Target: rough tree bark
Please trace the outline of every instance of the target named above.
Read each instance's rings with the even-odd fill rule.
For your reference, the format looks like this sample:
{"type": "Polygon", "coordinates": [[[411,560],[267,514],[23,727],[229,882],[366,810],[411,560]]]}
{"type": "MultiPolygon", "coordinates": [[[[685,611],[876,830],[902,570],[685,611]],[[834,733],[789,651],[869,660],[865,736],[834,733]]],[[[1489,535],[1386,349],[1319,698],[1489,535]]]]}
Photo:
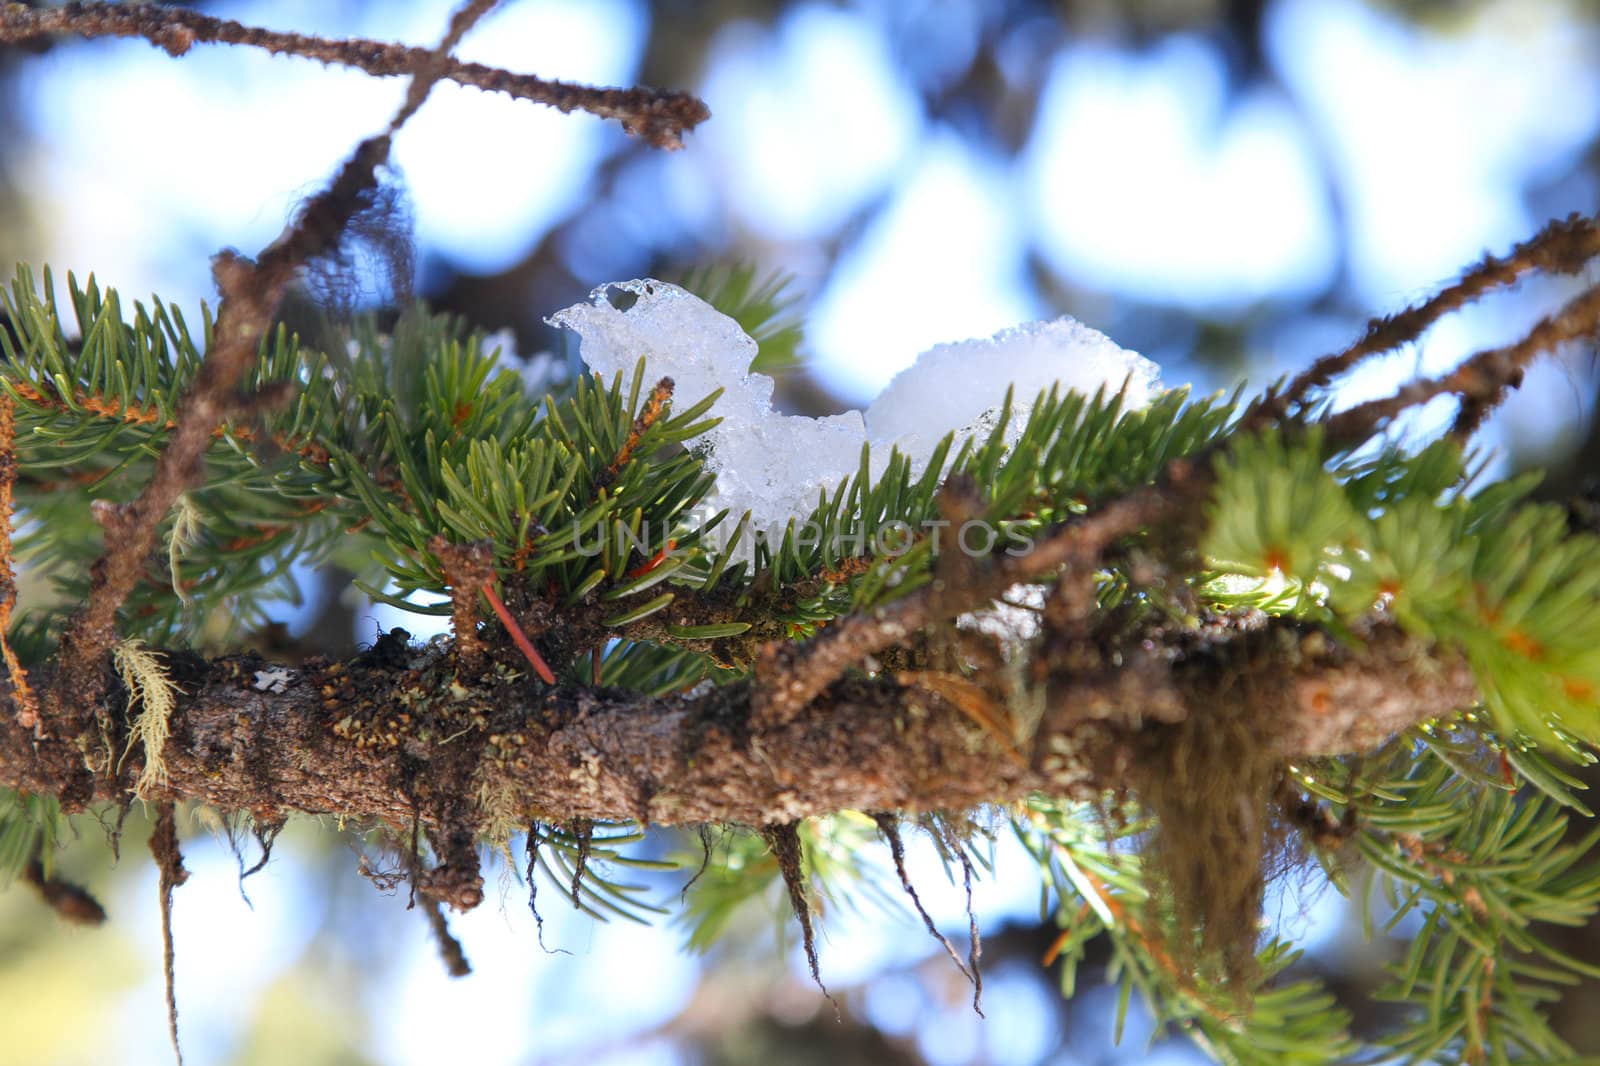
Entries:
{"type": "MultiPolygon", "coordinates": [[[[1476,699],[1471,673],[1458,658],[1437,658],[1393,629],[1378,629],[1359,651],[1331,643],[1313,631],[1269,627],[1170,664],[1155,655],[1063,683],[1023,753],[989,732],[942,697],[887,677],[846,679],[781,725],[756,725],[748,682],[686,695],[650,699],[615,690],[555,688],[489,666],[476,677],[457,673],[445,647],[410,647],[393,634],[356,660],[284,667],[250,656],[207,661],[180,653],[167,659],[173,679],[183,690],[162,757],[168,781],[161,800],[198,800],[274,822],[289,812],[326,813],[408,827],[415,818],[437,838],[472,839],[491,816],[545,822],[636,819],[652,825],[728,821],[760,826],[841,809],[924,811],[1019,799],[1034,789],[1089,798],[1126,780],[1133,739],[1226,705],[1259,725],[1262,742],[1284,758],[1362,750],[1417,722],[1444,715],[1476,699]]],[[[97,800],[125,802],[147,755],[136,749],[109,774],[100,737],[38,738],[9,713],[0,717],[0,781],[62,796],[69,809],[97,800]]],[[[110,704],[127,700],[120,686],[107,687],[110,704]]]]}

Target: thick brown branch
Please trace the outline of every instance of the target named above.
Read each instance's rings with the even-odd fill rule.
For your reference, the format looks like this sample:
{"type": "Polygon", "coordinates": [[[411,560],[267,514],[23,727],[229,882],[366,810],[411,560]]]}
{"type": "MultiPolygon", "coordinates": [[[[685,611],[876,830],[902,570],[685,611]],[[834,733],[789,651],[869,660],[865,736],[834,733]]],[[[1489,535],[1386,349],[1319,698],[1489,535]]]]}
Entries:
{"type": "MultiPolygon", "coordinates": [[[[169,6],[98,3],[69,3],[59,8],[39,9],[13,3],[0,7],[0,43],[12,43],[55,34],[141,37],[179,57],[197,42],[242,45],[354,68],[382,77],[416,74],[432,60],[433,50],[359,39],[334,40],[301,34],[276,32],[169,6]]],[[[441,70],[444,79],[550,106],[565,112],[578,110],[620,122],[624,129],[661,148],[681,148],[683,135],[710,116],[706,104],[690,94],[646,89],[595,88],[449,59],[441,70]]]]}
{"type": "MultiPolygon", "coordinates": [[[[1261,739],[1285,757],[1366,749],[1409,725],[1451,712],[1477,699],[1470,672],[1455,655],[1433,654],[1391,629],[1378,630],[1359,654],[1299,631],[1267,628],[1218,653],[1204,650],[1157,670],[1144,663],[1080,679],[1047,711],[1024,764],[957,710],[886,679],[841,682],[784,723],[753,724],[750,687],[741,683],[690,697],[647,698],[615,691],[558,689],[498,681],[492,668],[476,681],[455,674],[447,651],[383,652],[352,662],[290,670],[251,659],[172,660],[174,679],[184,690],[164,753],[169,797],[202,800],[227,810],[328,812],[407,826],[418,813],[431,831],[460,832],[488,819],[471,797],[494,797],[495,814],[542,821],[639,819],[653,824],[733,821],[758,826],[844,809],[917,812],[1018,799],[1035,790],[1085,797],[1122,782],[1132,739],[1164,726],[1143,715],[1145,707],[1164,701],[1185,718],[1214,714],[1219,691],[1262,723],[1261,739]]],[[[44,792],[62,792],[61,768],[50,764],[12,714],[0,714],[0,784],[44,792]]],[[[139,770],[137,750],[116,779],[98,776],[76,798],[122,800],[139,770]]]]}

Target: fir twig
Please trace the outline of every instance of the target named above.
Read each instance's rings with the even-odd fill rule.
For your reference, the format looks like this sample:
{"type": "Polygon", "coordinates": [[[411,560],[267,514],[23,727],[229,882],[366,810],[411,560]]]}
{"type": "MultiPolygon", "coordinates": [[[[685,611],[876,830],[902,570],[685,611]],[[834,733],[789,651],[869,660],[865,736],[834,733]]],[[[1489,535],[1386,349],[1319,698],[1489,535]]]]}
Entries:
{"type": "Polygon", "coordinates": [[[1509,391],[1519,386],[1526,367],[1539,355],[1545,354],[1570,341],[1593,337],[1600,332],[1600,286],[1592,287],[1569,302],[1557,312],[1540,320],[1521,340],[1502,347],[1477,352],[1448,374],[1407,384],[1388,397],[1363,403],[1327,419],[1327,439],[1338,444],[1354,444],[1366,439],[1401,412],[1422,405],[1440,395],[1453,394],[1461,397],[1468,413],[1468,427],[1502,402],[1509,391]]]}
{"type": "Polygon", "coordinates": [[[1474,302],[1492,289],[1511,285],[1528,272],[1539,269],[1564,274],[1575,274],[1600,251],[1600,223],[1575,213],[1563,220],[1551,222],[1536,236],[1516,246],[1505,259],[1487,255],[1481,263],[1464,273],[1458,281],[1425,301],[1398,313],[1371,319],[1363,336],[1348,348],[1322,358],[1295,378],[1273,404],[1277,414],[1304,402],[1311,393],[1326,386],[1367,357],[1393,350],[1420,337],[1433,323],[1449,313],[1474,302]]]}
{"type": "Polygon", "coordinates": [[[394,135],[417,109],[442,72],[441,59],[477,17],[492,6],[492,0],[470,0],[454,16],[442,46],[414,76],[406,98],[384,132],[361,143],[326,190],[306,202],[287,231],[263,251],[255,265],[228,251],[213,259],[214,275],[223,296],[218,315],[215,340],[179,409],[176,423],[142,494],[128,506],[105,505],[95,512],[105,531],[107,548],[94,568],[86,604],[70,622],[61,642],[64,673],[73,682],[77,707],[92,707],[103,680],[96,666],[115,640],[115,616],[140,578],[144,561],[155,545],[159,525],[181,494],[202,477],[204,453],[223,419],[241,408],[234,390],[255,362],[262,338],[286,288],[300,267],[338,241],[348,221],[365,206],[376,181],[376,169],[387,160],[394,135]]]}
{"type": "MultiPolygon", "coordinates": [[[[178,57],[198,42],[240,45],[352,67],[378,77],[416,75],[432,62],[433,50],[360,39],[333,39],[267,30],[181,8],[145,4],[71,3],[58,8],[39,9],[11,2],[0,9],[0,43],[14,43],[60,33],[91,37],[107,36],[142,37],[178,57]]],[[[709,108],[692,94],[643,88],[594,88],[447,58],[440,76],[454,82],[557,108],[563,112],[582,111],[619,122],[625,130],[660,148],[681,148],[683,135],[710,117],[709,108]]]]}
{"type": "Polygon", "coordinates": [[[1087,515],[1063,524],[1025,554],[1000,560],[953,596],[944,584],[932,584],[883,608],[848,616],[808,643],[773,642],[762,649],[757,669],[758,687],[754,696],[759,721],[777,725],[792,718],[856,662],[938,622],[988,605],[1008,587],[1060,568],[1092,570],[1109,544],[1165,516],[1204,479],[1188,459],[1170,463],[1164,483],[1134,491],[1087,515]]]}
{"type": "Polygon", "coordinates": [[[674,383],[670,377],[664,377],[653,387],[645,405],[637,416],[622,447],[613,461],[597,479],[597,487],[605,487],[611,484],[631,459],[645,433],[658,422],[672,399],[674,383]]]}
{"type": "Polygon", "coordinates": [[[483,541],[467,545],[453,545],[437,534],[430,542],[429,548],[439,559],[449,586],[452,610],[453,649],[458,661],[464,668],[469,668],[480,660],[484,651],[483,641],[477,629],[479,593],[485,588],[491,587],[495,572],[491,545],[483,541]]]}

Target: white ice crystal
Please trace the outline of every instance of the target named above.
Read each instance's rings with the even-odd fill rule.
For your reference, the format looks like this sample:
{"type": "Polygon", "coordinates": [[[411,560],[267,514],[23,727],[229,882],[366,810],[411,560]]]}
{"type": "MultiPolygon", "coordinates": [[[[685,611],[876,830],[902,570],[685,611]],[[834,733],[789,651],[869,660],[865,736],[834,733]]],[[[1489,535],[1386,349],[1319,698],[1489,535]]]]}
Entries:
{"type": "Polygon", "coordinates": [[[738,515],[749,509],[754,528],[774,532],[815,509],[820,490],[831,489],[858,469],[863,442],[871,445],[873,473],[880,472],[892,446],[899,448],[918,470],[940,438],[951,431],[974,432],[994,425],[1008,386],[1015,386],[1010,434],[1015,440],[1038,393],[1055,383],[1090,395],[1103,386],[1110,392],[1127,385],[1126,407],[1143,407],[1159,387],[1157,365],[1069,317],[1007,329],[990,338],[935,346],[894,378],[867,410],[823,418],[776,415],[771,408],[772,379],[748,370],[758,347],[734,321],[683,289],[651,279],[598,287],[587,302],[552,315],[549,323],[574,330],[580,336],[580,355],[589,368],[609,380],[620,372],[626,381],[643,355],[650,380],[671,376],[678,405],[696,402],[719,387],[725,390],[712,412],[723,420],[703,437],[707,467],[717,475],[716,496],[707,502],[738,515]],[[612,299],[619,293],[632,304],[621,310],[612,299]]]}
{"type": "Polygon", "coordinates": [[[728,508],[736,518],[749,510],[754,528],[779,533],[791,517],[803,517],[813,511],[821,489],[830,489],[857,469],[866,432],[860,411],[822,419],[773,414],[771,377],[747,373],[758,347],[733,320],[681,288],[654,280],[639,280],[596,288],[589,304],[577,304],[549,318],[551,324],[572,329],[581,336],[580,354],[589,368],[609,380],[620,372],[627,381],[642,355],[651,381],[671,376],[677,405],[693,404],[719,388],[725,390],[712,411],[723,421],[704,435],[706,467],[717,475],[716,494],[706,502],[715,509],[728,508]],[[636,297],[627,310],[619,310],[612,301],[614,291],[636,297]]]}
{"type": "Polygon", "coordinates": [[[1021,434],[1036,397],[1054,384],[1091,396],[1101,387],[1112,393],[1127,383],[1126,408],[1144,407],[1159,386],[1159,368],[1148,359],[1119,347],[1105,335],[1069,317],[1006,328],[990,338],[940,344],[921,354],[912,365],[896,375],[865,412],[866,426],[874,442],[893,444],[914,459],[928,455],[940,439],[951,430],[989,430],[1002,408],[1008,386],[1013,389],[1013,412],[1006,435],[1013,441],[1021,434]]]}

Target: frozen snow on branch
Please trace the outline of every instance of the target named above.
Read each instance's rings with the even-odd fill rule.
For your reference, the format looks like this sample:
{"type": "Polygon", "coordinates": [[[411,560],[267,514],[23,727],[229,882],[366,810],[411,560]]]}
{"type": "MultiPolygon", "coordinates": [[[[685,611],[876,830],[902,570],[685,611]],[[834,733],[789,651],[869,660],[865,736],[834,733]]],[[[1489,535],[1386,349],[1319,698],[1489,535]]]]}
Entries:
{"type": "Polygon", "coordinates": [[[859,468],[861,448],[870,444],[874,476],[883,469],[892,446],[908,456],[917,470],[944,434],[987,432],[998,418],[1008,386],[1013,388],[1013,413],[1007,433],[1019,434],[1038,395],[1053,384],[1087,394],[1126,387],[1125,408],[1143,407],[1160,387],[1158,366],[1070,317],[1009,328],[988,339],[937,345],[896,376],[867,409],[823,418],[778,415],[772,409],[773,379],[748,370],[758,346],[734,321],[679,287],[653,280],[639,280],[598,287],[588,303],[575,305],[552,316],[549,323],[576,331],[585,364],[608,380],[621,373],[626,381],[643,355],[650,380],[671,376],[679,404],[693,403],[719,388],[725,390],[712,411],[723,421],[702,437],[707,467],[718,476],[713,506],[729,508],[736,517],[748,509],[755,529],[779,532],[790,519],[808,516],[823,490],[831,490],[859,468]]]}

